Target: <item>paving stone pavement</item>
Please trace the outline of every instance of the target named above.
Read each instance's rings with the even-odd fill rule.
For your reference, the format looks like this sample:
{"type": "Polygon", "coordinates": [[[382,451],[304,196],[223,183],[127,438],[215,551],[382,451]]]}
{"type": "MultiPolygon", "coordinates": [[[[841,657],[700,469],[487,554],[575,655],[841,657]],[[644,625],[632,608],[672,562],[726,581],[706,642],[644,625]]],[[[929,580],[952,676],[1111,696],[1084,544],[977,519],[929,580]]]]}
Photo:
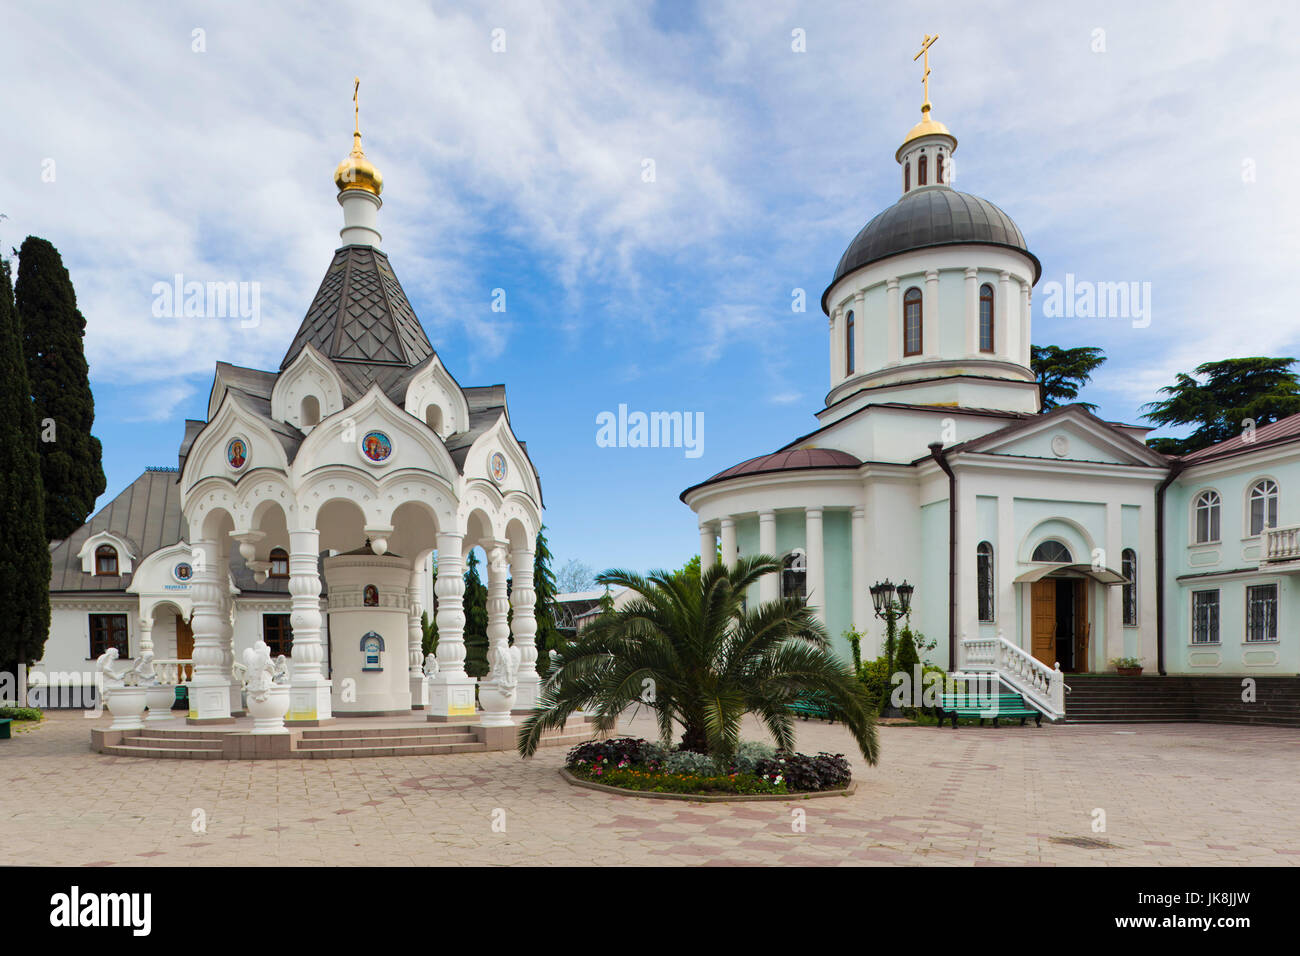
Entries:
{"type": "MultiPolygon", "coordinates": [[[[543,750],[528,762],[508,753],[301,761],[186,761],[111,757],[89,752],[90,721],[78,713],[55,712],[42,724],[0,745],[0,865],[662,865],[1300,865],[1300,734],[1291,729],[1196,724],[953,729],[881,727],[882,761],[872,769],[854,754],[843,727],[799,721],[799,749],[847,753],[859,787],[853,797],[769,803],[708,804],[623,797],[569,786],[558,777],[564,749],[543,750]],[[1105,811],[1105,832],[1093,832],[1094,810],[1105,811]],[[797,811],[805,813],[806,830],[796,832],[797,811]],[[193,826],[200,810],[206,829],[193,826]]],[[[625,722],[625,731],[653,736],[653,724],[642,716],[625,722]]],[[[763,739],[755,723],[745,736],[763,739]]]]}

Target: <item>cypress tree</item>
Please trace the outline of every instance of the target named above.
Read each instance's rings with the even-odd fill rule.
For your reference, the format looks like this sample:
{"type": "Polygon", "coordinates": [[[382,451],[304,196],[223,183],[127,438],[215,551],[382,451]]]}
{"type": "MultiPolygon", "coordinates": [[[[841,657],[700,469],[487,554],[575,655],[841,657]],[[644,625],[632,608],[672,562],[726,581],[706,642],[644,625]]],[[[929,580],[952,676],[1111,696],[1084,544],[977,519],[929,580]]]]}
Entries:
{"type": "Polygon", "coordinates": [[[0,259],[0,477],[0,578],[0,667],[13,673],[17,664],[41,659],[50,624],[49,589],[51,561],[43,520],[44,504],[36,424],[22,348],[22,321],[15,308],[8,261],[0,259]]]}
{"type": "Polygon", "coordinates": [[[39,452],[41,477],[45,488],[44,518],[45,532],[53,540],[66,538],[84,523],[106,486],[100,442],[91,433],[94,417],[94,403],[84,351],[85,319],[78,310],[72,282],[56,248],[46,240],[29,235],[22,244],[16,289],[16,303],[23,331],[22,349],[29,376],[36,423],[40,431],[39,452]]]}
{"type": "Polygon", "coordinates": [[[485,677],[489,670],[487,655],[489,644],[487,633],[487,588],[482,582],[478,572],[479,562],[476,551],[471,550],[466,563],[464,603],[465,622],[464,635],[466,654],[464,665],[467,675],[474,677],[485,677]]]}
{"type": "Polygon", "coordinates": [[[536,596],[535,614],[537,621],[536,644],[538,651],[537,668],[539,675],[546,676],[549,672],[550,664],[549,651],[558,648],[561,635],[556,622],[555,596],[557,592],[557,585],[551,566],[553,558],[546,539],[543,526],[536,535],[534,559],[534,588],[536,596]]]}

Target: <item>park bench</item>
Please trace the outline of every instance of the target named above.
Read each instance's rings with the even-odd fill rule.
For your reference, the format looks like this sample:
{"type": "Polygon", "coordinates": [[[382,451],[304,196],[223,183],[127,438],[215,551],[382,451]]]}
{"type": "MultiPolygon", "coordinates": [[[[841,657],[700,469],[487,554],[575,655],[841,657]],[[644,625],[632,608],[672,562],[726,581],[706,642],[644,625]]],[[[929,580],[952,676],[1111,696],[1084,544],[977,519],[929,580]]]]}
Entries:
{"type": "Polygon", "coordinates": [[[804,719],[814,718],[819,719],[825,719],[834,722],[834,714],[825,695],[819,692],[815,692],[800,697],[788,706],[790,711],[804,719]]]}
{"type": "Polygon", "coordinates": [[[1041,726],[1042,713],[1028,705],[1020,694],[1010,693],[956,693],[952,694],[942,694],[937,708],[940,726],[950,717],[953,729],[957,726],[958,717],[979,719],[981,727],[986,719],[992,719],[994,727],[999,726],[999,719],[1016,717],[1020,718],[1020,725],[1024,726],[1026,718],[1034,718],[1037,726],[1041,726]]]}
{"type": "Polygon", "coordinates": [[[11,739],[11,719],[7,718],[2,718],[0,721],[0,739],[11,739]]]}

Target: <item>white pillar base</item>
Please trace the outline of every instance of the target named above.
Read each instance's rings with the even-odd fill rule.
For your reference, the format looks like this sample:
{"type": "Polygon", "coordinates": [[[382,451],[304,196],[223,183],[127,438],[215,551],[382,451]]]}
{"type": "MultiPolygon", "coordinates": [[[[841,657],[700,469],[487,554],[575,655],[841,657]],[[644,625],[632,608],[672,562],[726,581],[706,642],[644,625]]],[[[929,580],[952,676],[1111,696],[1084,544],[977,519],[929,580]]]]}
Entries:
{"type": "Polygon", "coordinates": [[[331,694],[332,682],[327,679],[314,682],[305,682],[293,684],[290,691],[290,705],[287,720],[291,723],[297,721],[318,721],[332,719],[332,711],[331,694]]]}
{"type": "Polygon", "coordinates": [[[475,700],[475,678],[463,674],[456,676],[440,673],[427,681],[429,699],[428,712],[430,719],[462,718],[472,721],[477,715],[475,700]]]}
{"type": "Polygon", "coordinates": [[[225,680],[210,683],[197,676],[189,685],[188,693],[190,706],[189,718],[199,720],[227,720],[232,719],[230,686],[225,680]]]}
{"type": "Polygon", "coordinates": [[[515,712],[531,712],[536,706],[540,691],[541,678],[535,674],[529,679],[520,674],[516,690],[516,700],[514,706],[515,712]]]}
{"type": "Polygon", "coordinates": [[[410,679],[411,705],[412,709],[422,710],[427,708],[429,703],[429,697],[428,682],[423,676],[417,677],[412,676],[410,679]]]}

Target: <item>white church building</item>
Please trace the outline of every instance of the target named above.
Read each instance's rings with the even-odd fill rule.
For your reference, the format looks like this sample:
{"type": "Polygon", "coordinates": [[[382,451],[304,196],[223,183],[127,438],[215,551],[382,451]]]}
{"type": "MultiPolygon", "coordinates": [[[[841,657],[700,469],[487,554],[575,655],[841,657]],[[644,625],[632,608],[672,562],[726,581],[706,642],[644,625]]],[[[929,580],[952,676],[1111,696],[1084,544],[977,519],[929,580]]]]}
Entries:
{"type": "Polygon", "coordinates": [[[335,716],[393,716],[423,710],[429,719],[509,725],[512,711],[531,709],[537,693],[533,564],[542,506],[539,477],[511,426],[504,386],[460,386],[431,345],[380,244],[381,175],[362,150],[358,125],[353,148],[334,174],[344,225],[323,280],[278,368],[267,371],[218,362],[204,420],[186,422],[177,468],[151,468],[67,539],[53,544],[52,625],[43,660],[32,668],[54,684],[91,678],[96,659],[111,646],[128,662],[148,651],[172,682],[187,682],[190,725],[227,724],[244,710],[232,666],[259,639],[290,660],[289,727],[313,727],[335,716]],[[463,565],[470,548],[486,553],[491,673],[479,685],[464,670],[463,565]],[[439,637],[435,668],[422,659],[420,614],[435,605],[430,561],[437,558],[436,619],[439,637]],[[497,681],[508,665],[510,681],[497,681]]]}
{"type": "Polygon", "coordinates": [[[870,588],[882,580],[913,585],[912,626],[937,643],[931,658],[951,671],[994,671],[1052,717],[1065,707],[1065,675],[1105,672],[1116,658],[1143,658],[1148,673],[1297,675],[1296,528],[1279,525],[1276,460],[1289,461],[1285,516],[1299,522],[1300,448],[1293,427],[1258,466],[1249,446],[1215,462],[1247,512],[1242,562],[1229,554],[1236,546],[1195,512],[1212,467],[1168,458],[1143,443],[1149,429],[1102,420],[1077,404],[1044,413],[1031,367],[1031,292],[1042,270],[1016,223],[993,202],[952,188],[950,176],[958,139],[931,115],[928,85],[922,116],[896,151],[901,198],[869,221],[848,245],[820,302],[828,318],[829,390],[813,431],[686,489],[680,496],[696,515],[704,560],[759,553],[781,556],[786,571],[762,580],[751,600],[798,592],[815,607],[842,658],[850,655],[846,631],[860,632],[864,658],[882,654],[884,625],[875,617],[870,588]],[[1249,496],[1271,487],[1272,504],[1251,522],[1249,496]],[[1220,622],[1219,586],[1235,612],[1220,622]],[[1249,610],[1248,585],[1261,604],[1249,610]]]}

